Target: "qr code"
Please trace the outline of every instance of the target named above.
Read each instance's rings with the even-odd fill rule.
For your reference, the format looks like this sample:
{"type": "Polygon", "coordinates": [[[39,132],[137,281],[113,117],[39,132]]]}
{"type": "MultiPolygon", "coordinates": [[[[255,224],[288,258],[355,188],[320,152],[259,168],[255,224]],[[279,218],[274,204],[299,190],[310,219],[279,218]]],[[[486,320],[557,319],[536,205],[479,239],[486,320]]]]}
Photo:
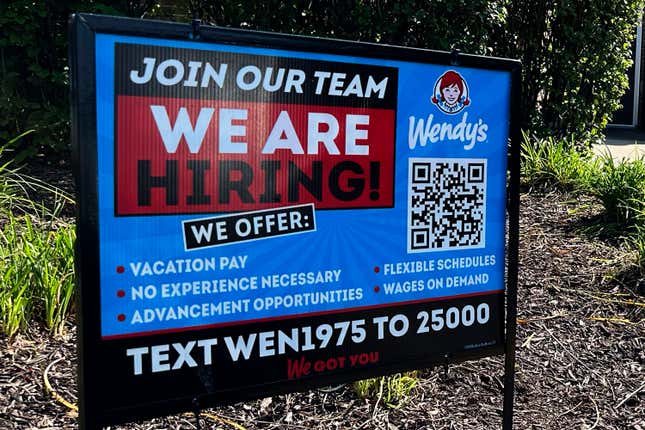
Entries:
{"type": "Polygon", "coordinates": [[[410,158],[409,163],[408,235],[408,252],[427,252],[454,249],[481,248],[485,246],[486,159],[410,158]]]}

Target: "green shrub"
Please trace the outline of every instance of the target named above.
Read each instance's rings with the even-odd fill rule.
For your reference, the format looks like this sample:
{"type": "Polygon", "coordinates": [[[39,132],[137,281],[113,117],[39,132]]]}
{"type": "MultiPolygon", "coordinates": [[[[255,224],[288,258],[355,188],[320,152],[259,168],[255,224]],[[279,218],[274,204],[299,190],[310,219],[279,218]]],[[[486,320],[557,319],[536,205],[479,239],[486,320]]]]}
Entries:
{"type": "Polygon", "coordinates": [[[591,152],[587,150],[577,150],[575,141],[562,139],[556,140],[551,137],[543,139],[531,138],[525,133],[523,137],[521,156],[521,179],[524,186],[543,188],[556,188],[569,191],[574,190],[583,190],[588,188],[589,184],[598,173],[598,163],[594,158],[591,152]]]}
{"type": "Polygon", "coordinates": [[[6,215],[9,212],[16,209],[22,209],[33,206],[26,196],[25,187],[26,183],[18,172],[18,171],[12,168],[14,162],[11,156],[7,155],[9,152],[6,148],[13,145],[25,136],[31,134],[34,130],[29,130],[8,141],[6,145],[0,145],[0,160],[6,159],[9,161],[0,162],[0,216],[6,215]]]}
{"type": "Polygon", "coordinates": [[[403,374],[399,373],[388,376],[363,380],[354,383],[354,389],[358,396],[362,398],[372,398],[381,399],[388,407],[395,408],[400,407],[410,394],[417,384],[417,376],[416,372],[408,372],[403,374]]]}
{"type": "Polygon", "coordinates": [[[632,236],[629,241],[631,246],[635,251],[635,263],[639,270],[641,275],[645,274],[645,222],[641,221],[637,225],[636,231],[632,236]]]}
{"type": "Polygon", "coordinates": [[[204,19],[219,25],[366,41],[432,49],[449,50],[456,48],[468,53],[500,56],[521,59],[523,64],[522,127],[535,135],[563,137],[574,135],[579,143],[598,137],[615,110],[619,108],[619,100],[628,84],[625,72],[631,63],[631,45],[644,3],[640,0],[607,1],[597,0],[444,0],[437,2],[414,0],[380,1],[376,7],[373,1],[359,0],[348,2],[314,2],[299,0],[290,2],[253,0],[245,2],[228,0],[216,2],[202,0],[191,3],[192,10],[204,19]]]}
{"type": "Polygon", "coordinates": [[[412,0],[382,1],[376,6],[373,1],[362,0],[339,2],[313,2],[309,0],[296,0],[288,2],[280,0],[250,0],[243,2],[229,0],[216,2],[208,1],[192,1],[193,11],[204,20],[222,26],[243,28],[355,40],[445,50],[456,48],[472,54],[491,54],[491,38],[501,32],[505,16],[504,1],[478,0],[446,0],[439,2],[430,2],[423,0],[412,0]]]}
{"type": "Polygon", "coordinates": [[[10,214],[0,234],[0,331],[10,336],[27,327],[34,317],[43,322],[55,334],[62,333],[67,315],[71,311],[74,288],[74,255],[73,251],[74,229],[71,225],[57,221],[55,226],[52,222],[38,226],[31,215],[25,215],[18,218],[10,214]]]}
{"type": "Polygon", "coordinates": [[[633,227],[637,222],[641,213],[645,212],[645,160],[641,159],[616,161],[610,155],[606,155],[602,157],[598,175],[594,176],[589,185],[589,192],[598,198],[604,207],[604,216],[607,221],[626,227],[633,227]]]}
{"type": "Polygon", "coordinates": [[[522,125],[524,129],[543,136],[576,136],[579,143],[598,136],[617,107],[627,85],[625,71],[631,63],[630,43],[645,0],[602,1],[598,0],[445,0],[434,2],[418,0],[357,0],[345,2],[314,2],[307,0],[283,1],[279,0],[160,2],[109,2],[57,1],[39,2],[15,0],[0,7],[0,100],[0,142],[27,129],[36,129],[37,133],[22,141],[20,155],[27,156],[43,151],[63,153],[68,149],[68,87],[66,29],[68,14],[77,11],[181,20],[186,22],[195,14],[205,21],[221,26],[238,27],[445,50],[456,48],[467,53],[517,58],[523,61],[522,125]]]}
{"type": "Polygon", "coordinates": [[[560,137],[575,135],[581,141],[598,137],[613,113],[619,106],[619,100],[628,84],[625,72],[631,63],[630,42],[634,39],[636,25],[640,22],[643,0],[602,1],[598,0],[513,0],[506,2],[508,10],[507,31],[499,41],[495,54],[522,59],[524,72],[522,101],[523,127],[535,133],[560,137]]]}
{"type": "Polygon", "coordinates": [[[67,53],[67,22],[70,14],[79,11],[119,15],[140,16],[155,5],[151,2],[143,2],[144,6],[139,6],[140,2],[52,1],[14,0],[0,3],[0,143],[6,143],[11,137],[22,133],[26,130],[37,131],[16,144],[16,155],[20,158],[26,158],[42,152],[67,158],[69,149],[69,83],[67,53]]]}
{"type": "MultiPolygon", "coordinates": [[[[71,310],[74,287],[73,271],[74,267],[73,253],[74,227],[57,216],[65,204],[72,200],[59,190],[38,180],[22,175],[8,162],[0,166],[0,331],[10,336],[27,327],[32,318],[40,319],[53,333],[61,333],[65,319],[71,310]],[[27,194],[30,189],[54,194],[54,204],[52,208],[30,201],[27,194]]],[[[0,146],[0,158],[6,151],[5,146],[0,146]]]]}

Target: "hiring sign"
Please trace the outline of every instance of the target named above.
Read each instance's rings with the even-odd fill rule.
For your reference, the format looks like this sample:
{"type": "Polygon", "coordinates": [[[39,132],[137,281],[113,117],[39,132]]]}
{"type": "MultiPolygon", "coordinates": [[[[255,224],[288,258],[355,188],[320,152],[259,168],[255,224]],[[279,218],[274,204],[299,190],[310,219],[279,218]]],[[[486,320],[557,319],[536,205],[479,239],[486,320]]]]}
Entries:
{"type": "Polygon", "coordinates": [[[81,425],[90,428],[201,407],[503,352],[507,200],[507,145],[511,132],[511,90],[517,71],[516,62],[464,56],[453,62],[447,54],[342,42],[206,28],[198,34],[186,26],[82,15],[74,17],[72,58],[77,182],[80,202],[78,267],[80,276],[81,425]]]}

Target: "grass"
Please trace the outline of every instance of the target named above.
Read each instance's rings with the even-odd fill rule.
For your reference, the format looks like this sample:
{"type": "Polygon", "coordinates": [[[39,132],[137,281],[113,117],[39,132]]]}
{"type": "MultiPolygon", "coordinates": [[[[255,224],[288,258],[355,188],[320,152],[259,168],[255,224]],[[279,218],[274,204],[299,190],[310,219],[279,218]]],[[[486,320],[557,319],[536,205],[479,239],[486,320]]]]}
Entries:
{"type": "Polygon", "coordinates": [[[645,211],[645,163],[642,158],[631,160],[616,161],[607,155],[602,157],[602,161],[595,174],[588,184],[589,192],[600,200],[605,210],[605,219],[620,226],[630,227],[642,224],[645,219],[641,214],[645,211]]]}
{"type": "Polygon", "coordinates": [[[524,133],[522,142],[521,175],[523,185],[542,189],[551,188],[556,188],[568,191],[585,187],[592,179],[598,169],[598,163],[594,158],[592,152],[587,150],[581,151],[576,149],[575,142],[568,140],[556,140],[552,138],[540,139],[533,139],[524,133]]]}
{"type": "Polygon", "coordinates": [[[353,387],[355,391],[360,398],[376,398],[384,402],[388,407],[395,408],[401,407],[417,384],[417,376],[416,372],[409,372],[405,373],[398,373],[393,375],[363,380],[355,382],[353,387]]]}
{"type": "MultiPolygon", "coordinates": [[[[26,188],[30,187],[29,183],[22,178],[16,170],[11,167],[13,162],[10,158],[8,161],[0,161],[0,211],[0,215],[5,215],[9,212],[18,209],[25,210],[33,206],[27,197],[26,188]]],[[[32,129],[9,141],[4,145],[0,147],[0,160],[8,158],[4,155],[8,152],[7,148],[14,144],[16,141],[32,132],[32,129]]]]}
{"type": "Polygon", "coordinates": [[[641,277],[645,277],[645,203],[641,200],[640,209],[633,208],[636,221],[635,226],[627,241],[630,246],[635,252],[635,264],[639,271],[641,277]]]}
{"type": "Polygon", "coordinates": [[[570,140],[533,139],[524,134],[522,146],[521,169],[522,184],[526,187],[542,189],[557,189],[588,194],[596,197],[603,207],[601,231],[608,231],[615,235],[620,235],[637,254],[635,263],[645,275],[645,158],[614,160],[608,152],[596,157],[588,150],[576,150],[576,143],[570,140]]]}
{"type": "MultiPolygon", "coordinates": [[[[74,226],[58,217],[63,206],[72,200],[59,190],[43,182],[21,174],[9,161],[0,165],[0,332],[12,336],[36,321],[40,321],[55,334],[62,334],[67,316],[73,309],[74,281],[74,226]],[[52,209],[31,201],[28,192],[33,190],[52,194],[54,202],[52,209]]],[[[1,160],[6,147],[0,147],[1,160]]]]}
{"type": "Polygon", "coordinates": [[[635,251],[636,256],[635,259],[635,263],[639,270],[642,276],[645,274],[645,228],[639,228],[636,233],[630,239],[630,244],[635,251]]]}
{"type": "Polygon", "coordinates": [[[20,217],[10,215],[0,234],[0,318],[2,331],[10,337],[20,329],[25,329],[34,318],[41,320],[55,334],[62,333],[65,320],[71,307],[74,288],[73,269],[74,265],[73,254],[74,230],[72,226],[62,223],[36,226],[32,215],[24,215],[20,217]]]}

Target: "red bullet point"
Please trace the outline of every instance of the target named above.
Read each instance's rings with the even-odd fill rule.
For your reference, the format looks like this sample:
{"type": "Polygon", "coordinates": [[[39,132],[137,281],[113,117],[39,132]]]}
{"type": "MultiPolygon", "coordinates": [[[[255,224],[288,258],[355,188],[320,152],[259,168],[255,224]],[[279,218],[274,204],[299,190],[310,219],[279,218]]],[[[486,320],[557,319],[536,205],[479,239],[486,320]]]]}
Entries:
{"type": "Polygon", "coordinates": [[[375,286],[374,288],[374,292],[377,293],[380,291],[380,287],[379,286],[375,286]]]}
{"type": "Polygon", "coordinates": [[[124,314],[119,314],[117,318],[118,320],[118,321],[122,322],[125,321],[126,317],[124,314]]]}
{"type": "Polygon", "coordinates": [[[374,266],[374,271],[375,273],[379,273],[380,269],[377,265],[375,268],[374,266]]]}
{"type": "Polygon", "coordinates": [[[116,271],[116,272],[120,274],[124,273],[125,269],[123,266],[117,266],[116,271]]]}
{"type": "Polygon", "coordinates": [[[117,293],[117,297],[122,298],[125,296],[125,291],[123,290],[118,290],[117,293]]]}

